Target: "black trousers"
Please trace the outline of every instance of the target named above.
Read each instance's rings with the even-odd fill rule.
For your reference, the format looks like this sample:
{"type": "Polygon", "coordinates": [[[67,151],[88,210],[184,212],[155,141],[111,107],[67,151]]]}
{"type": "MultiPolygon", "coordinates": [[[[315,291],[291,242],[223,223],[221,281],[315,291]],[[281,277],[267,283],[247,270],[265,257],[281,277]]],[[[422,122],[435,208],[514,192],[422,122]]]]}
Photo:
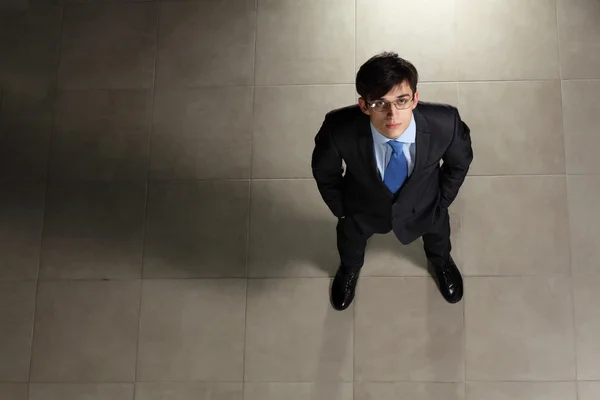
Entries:
{"type": "MultiPolygon", "coordinates": [[[[369,239],[373,233],[365,233],[357,223],[349,216],[338,221],[337,228],[337,245],[342,268],[347,271],[356,271],[361,269],[364,263],[365,251],[369,239]]],[[[427,233],[422,236],[424,244],[424,248],[427,258],[433,265],[438,266],[445,264],[450,255],[451,249],[449,213],[447,209],[440,209],[438,218],[427,233]]]]}

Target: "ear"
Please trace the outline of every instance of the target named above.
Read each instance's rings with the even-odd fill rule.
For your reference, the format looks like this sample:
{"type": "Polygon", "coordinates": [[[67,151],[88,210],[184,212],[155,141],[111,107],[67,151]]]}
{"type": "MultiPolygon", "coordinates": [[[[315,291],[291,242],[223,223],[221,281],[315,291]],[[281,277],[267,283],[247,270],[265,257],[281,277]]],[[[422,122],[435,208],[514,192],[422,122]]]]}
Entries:
{"type": "Polygon", "coordinates": [[[358,103],[362,112],[367,115],[370,115],[370,111],[365,101],[361,96],[358,100],[358,103]]]}
{"type": "Polygon", "coordinates": [[[418,103],[419,97],[419,93],[417,90],[414,95],[414,99],[412,107],[413,111],[415,109],[418,103]]]}

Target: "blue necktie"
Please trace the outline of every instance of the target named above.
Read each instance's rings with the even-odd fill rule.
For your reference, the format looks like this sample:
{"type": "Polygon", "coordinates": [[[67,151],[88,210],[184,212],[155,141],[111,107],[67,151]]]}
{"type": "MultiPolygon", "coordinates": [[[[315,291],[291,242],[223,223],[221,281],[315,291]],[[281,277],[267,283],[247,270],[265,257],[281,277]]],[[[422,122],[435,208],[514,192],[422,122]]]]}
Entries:
{"type": "Polygon", "coordinates": [[[408,170],[407,161],[403,153],[403,143],[392,140],[387,142],[392,148],[393,152],[384,173],[384,183],[392,193],[396,193],[405,181],[408,175],[408,170]]]}

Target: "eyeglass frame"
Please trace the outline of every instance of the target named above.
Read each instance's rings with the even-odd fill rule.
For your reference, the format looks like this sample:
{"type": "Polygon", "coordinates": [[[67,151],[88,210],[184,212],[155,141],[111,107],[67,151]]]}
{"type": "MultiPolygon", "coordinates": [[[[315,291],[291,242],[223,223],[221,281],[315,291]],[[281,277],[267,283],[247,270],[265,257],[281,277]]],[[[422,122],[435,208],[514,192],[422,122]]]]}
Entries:
{"type": "Polygon", "coordinates": [[[377,112],[386,112],[391,109],[391,104],[394,104],[394,107],[399,111],[408,109],[413,105],[415,96],[414,93],[408,102],[407,101],[407,106],[403,108],[399,108],[398,104],[396,103],[400,100],[403,100],[403,98],[396,99],[395,101],[391,102],[390,102],[383,100],[375,100],[378,101],[382,101],[387,104],[383,110],[377,110],[373,107],[375,107],[375,102],[369,102],[369,101],[365,99],[365,103],[368,107],[369,109],[374,111],[377,112]]]}

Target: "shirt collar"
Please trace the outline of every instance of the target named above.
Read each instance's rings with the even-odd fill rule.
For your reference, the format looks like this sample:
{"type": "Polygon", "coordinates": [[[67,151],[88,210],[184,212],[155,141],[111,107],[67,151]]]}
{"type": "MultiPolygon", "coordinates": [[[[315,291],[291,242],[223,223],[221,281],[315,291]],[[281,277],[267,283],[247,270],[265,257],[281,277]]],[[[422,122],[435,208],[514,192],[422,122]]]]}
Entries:
{"type": "MultiPolygon", "coordinates": [[[[416,123],[413,115],[412,114],[410,124],[404,132],[396,139],[393,140],[404,143],[414,143],[416,138],[416,123]]],[[[371,130],[374,142],[374,143],[379,144],[386,144],[390,139],[386,137],[377,130],[371,122],[370,124],[371,130]]]]}

